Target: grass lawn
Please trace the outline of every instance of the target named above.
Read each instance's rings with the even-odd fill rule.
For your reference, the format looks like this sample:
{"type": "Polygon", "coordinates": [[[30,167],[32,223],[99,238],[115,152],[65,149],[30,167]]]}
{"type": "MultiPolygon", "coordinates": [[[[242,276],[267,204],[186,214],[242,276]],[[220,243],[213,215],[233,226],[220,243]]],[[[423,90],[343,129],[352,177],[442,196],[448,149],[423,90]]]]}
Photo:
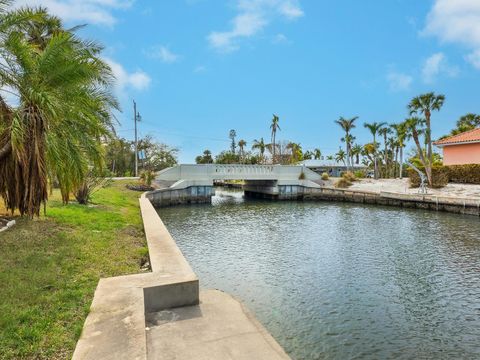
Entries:
{"type": "Polygon", "coordinates": [[[69,359],[72,355],[90,306],[99,278],[140,272],[141,263],[145,260],[147,252],[138,202],[139,193],[127,190],[124,182],[118,181],[107,188],[99,190],[93,197],[93,205],[88,207],[72,203],[67,206],[61,204],[59,193],[55,192],[47,205],[47,215],[32,221],[17,218],[17,225],[5,232],[0,233],[0,359],[69,359]]]}

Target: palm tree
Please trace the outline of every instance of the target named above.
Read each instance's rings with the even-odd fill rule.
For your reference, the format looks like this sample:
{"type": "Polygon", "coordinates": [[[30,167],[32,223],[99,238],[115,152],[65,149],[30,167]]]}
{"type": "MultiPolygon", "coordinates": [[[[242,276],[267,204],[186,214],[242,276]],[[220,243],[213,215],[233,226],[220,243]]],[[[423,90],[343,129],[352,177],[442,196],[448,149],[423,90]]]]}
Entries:
{"type": "Polygon", "coordinates": [[[327,157],[326,155],[326,160],[333,161],[334,160],[334,156],[332,155],[328,155],[327,157]]]}
{"type": "Polygon", "coordinates": [[[374,175],[375,179],[378,179],[378,167],[377,162],[378,164],[377,157],[377,147],[376,136],[381,128],[385,125],[387,124],[383,122],[381,123],[374,122],[372,123],[364,123],[364,127],[368,129],[372,135],[373,137],[373,144],[375,151],[373,155],[374,159],[374,175]]]}
{"type": "Polygon", "coordinates": [[[346,157],[346,154],[344,150],[342,149],[340,149],[335,155],[335,161],[339,162],[343,162],[344,165],[346,165],[345,161],[346,157]]]}
{"type": "Polygon", "coordinates": [[[302,160],[303,155],[302,153],[302,149],[300,144],[292,142],[289,142],[286,147],[286,149],[290,150],[291,155],[290,160],[291,163],[295,163],[302,160]]]}
{"type": "Polygon", "coordinates": [[[349,167],[350,153],[352,138],[350,135],[351,130],[356,127],[355,126],[355,122],[358,118],[358,116],[355,116],[355,117],[348,119],[341,117],[337,120],[335,120],[335,124],[336,122],[345,132],[345,137],[341,140],[344,140],[346,144],[347,170],[349,167]]]}
{"type": "Polygon", "coordinates": [[[315,148],[313,151],[313,155],[315,160],[320,160],[322,155],[321,150],[319,148],[315,148]]]}
{"type": "Polygon", "coordinates": [[[111,110],[119,107],[111,91],[113,76],[110,68],[99,56],[102,48],[94,43],[81,40],[71,31],[64,30],[59,19],[48,15],[44,9],[32,9],[28,7],[0,14],[0,77],[2,86],[10,88],[18,97],[18,106],[8,106],[0,95],[0,195],[4,198],[7,209],[13,211],[18,209],[21,215],[38,216],[41,207],[48,199],[48,180],[58,179],[63,199],[67,203],[69,193],[82,183],[90,165],[102,167],[104,150],[101,141],[110,136],[112,125],[111,110]]]}
{"type": "Polygon", "coordinates": [[[247,142],[246,141],[242,139],[243,140],[239,140],[238,144],[240,153],[241,160],[243,163],[244,157],[244,149],[247,144],[247,142]]]}
{"type": "Polygon", "coordinates": [[[431,112],[435,110],[439,111],[443,105],[445,100],[445,95],[437,95],[433,92],[423,94],[412,99],[408,106],[411,115],[416,114],[425,116],[425,141],[427,146],[427,150],[425,167],[430,187],[432,184],[432,175],[433,155],[431,133],[431,112]]]}
{"type": "Polygon", "coordinates": [[[356,144],[352,147],[351,152],[352,157],[355,157],[355,164],[357,164],[357,166],[360,162],[360,156],[362,152],[362,146],[358,144],[356,144]]]}
{"type": "Polygon", "coordinates": [[[456,135],[460,133],[475,129],[475,128],[480,127],[480,115],[475,114],[471,113],[469,113],[459,118],[456,124],[457,128],[453,130],[452,129],[451,135],[456,135]]]}
{"type": "Polygon", "coordinates": [[[395,124],[390,125],[395,132],[397,144],[399,151],[400,156],[399,161],[399,178],[402,179],[403,177],[403,148],[406,146],[405,141],[407,137],[407,127],[404,121],[403,123],[395,124]]]}
{"type": "Polygon", "coordinates": [[[264,155],[265,151],[267,147],[267,144],[265,144],[263,137],[259,140],[256,140],[256,139],[253,141],[252,150],[259,150],[262,161],[263,163],[265,158],[264,155]]]}
{"type": "MultiPolygon", "coordinates": [[[[407,131],[407,136],[411,137],[414,141],[417,148],[418,155],[422,164],[424,165],[425,169],[427,163],[424,150],[420,142],[420,135],[426,131],[422,128],[425,123],[425,119],[420,118],[416,117],[413,117],[406,119],[404,123],[407,131]]],[[[431,172],[430,173],[426,171],[426,176],[430,185],[432,183],[431,172]]]]}
{"type": "Polygon", "coordinates": [[[384,164],[385,170],[384,168],[385,173],[384,176],[387,177],[388,169],[388,148],[387,137],[392,131],[389,127],[383,126],[378,132],[378,134],[384,138],[384,164]]]}
{"type": "Polygon", "coordinates": [[[271,131],[272,147],[273,154],[272,163],[275,163],[276,159],[276,134],[278,130],[282,130],[281,129],[279,126],[279,118],[277,115],[273,114],[273,117],[272,122],[270,126],[271,131]]]}

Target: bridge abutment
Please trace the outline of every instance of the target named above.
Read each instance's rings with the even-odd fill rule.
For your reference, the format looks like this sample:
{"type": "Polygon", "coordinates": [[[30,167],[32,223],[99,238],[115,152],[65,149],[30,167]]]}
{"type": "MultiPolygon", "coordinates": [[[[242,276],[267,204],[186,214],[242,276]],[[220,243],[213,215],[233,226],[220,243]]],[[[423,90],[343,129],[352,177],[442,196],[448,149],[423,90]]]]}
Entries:
{"type": "Polygon", "coordinates": [[[162,207],[186,204],[192,204],[211,203],[212,196],[215,195],[215,188],[212,186],[203,185],[201,186],[192,186],[181,189],[165,189],[154,191],[147,193],[147,197],[155,207],[162,207]]]}

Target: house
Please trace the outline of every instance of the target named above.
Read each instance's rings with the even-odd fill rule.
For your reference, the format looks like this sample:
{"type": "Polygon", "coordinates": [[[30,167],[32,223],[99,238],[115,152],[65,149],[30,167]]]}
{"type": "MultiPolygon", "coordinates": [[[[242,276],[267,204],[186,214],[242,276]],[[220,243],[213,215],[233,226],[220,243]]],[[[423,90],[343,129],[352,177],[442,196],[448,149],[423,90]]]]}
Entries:
{"type": "Polygon", "coordinates": [[[435,145],[443,150],[443,161],[444,165],[480,164],[480,127],[472,130],[468,131],[436,141],[434,144],[435,145]]]}
{"type": "MultiPolygon", "coordinates": [[[[348,171],[346,164],[338,162],[331,160],[304,160],[301,164],[313,171],[320,174],[324,173],[328,173],[332,177],[340,177],[342,172],[348,171]]],[[[350,169],[351,171],[364,170],[366,169],[366,167],[358,164],[354,164],[350,169]]]]}

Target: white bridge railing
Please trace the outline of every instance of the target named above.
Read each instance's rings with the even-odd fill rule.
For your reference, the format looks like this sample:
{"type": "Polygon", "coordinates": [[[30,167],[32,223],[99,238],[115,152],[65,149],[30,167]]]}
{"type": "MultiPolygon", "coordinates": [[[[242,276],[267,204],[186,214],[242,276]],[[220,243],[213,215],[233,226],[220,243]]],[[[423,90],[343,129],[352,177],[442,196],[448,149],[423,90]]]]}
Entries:
{"type": "Polygon", "coordinates": [[[188,180],[202,181],[225,180],[297,180],[301,177],[310,180],[316,180],[320,178],[318,174],[301,165],[288,166],[276,165],[253,165],[231,164],[206,164],[190,165],[182,164],[159,172],[156,179],[169,181],[188,180]],[[304,176],[301,176],[302,172],[304,176]]]}

